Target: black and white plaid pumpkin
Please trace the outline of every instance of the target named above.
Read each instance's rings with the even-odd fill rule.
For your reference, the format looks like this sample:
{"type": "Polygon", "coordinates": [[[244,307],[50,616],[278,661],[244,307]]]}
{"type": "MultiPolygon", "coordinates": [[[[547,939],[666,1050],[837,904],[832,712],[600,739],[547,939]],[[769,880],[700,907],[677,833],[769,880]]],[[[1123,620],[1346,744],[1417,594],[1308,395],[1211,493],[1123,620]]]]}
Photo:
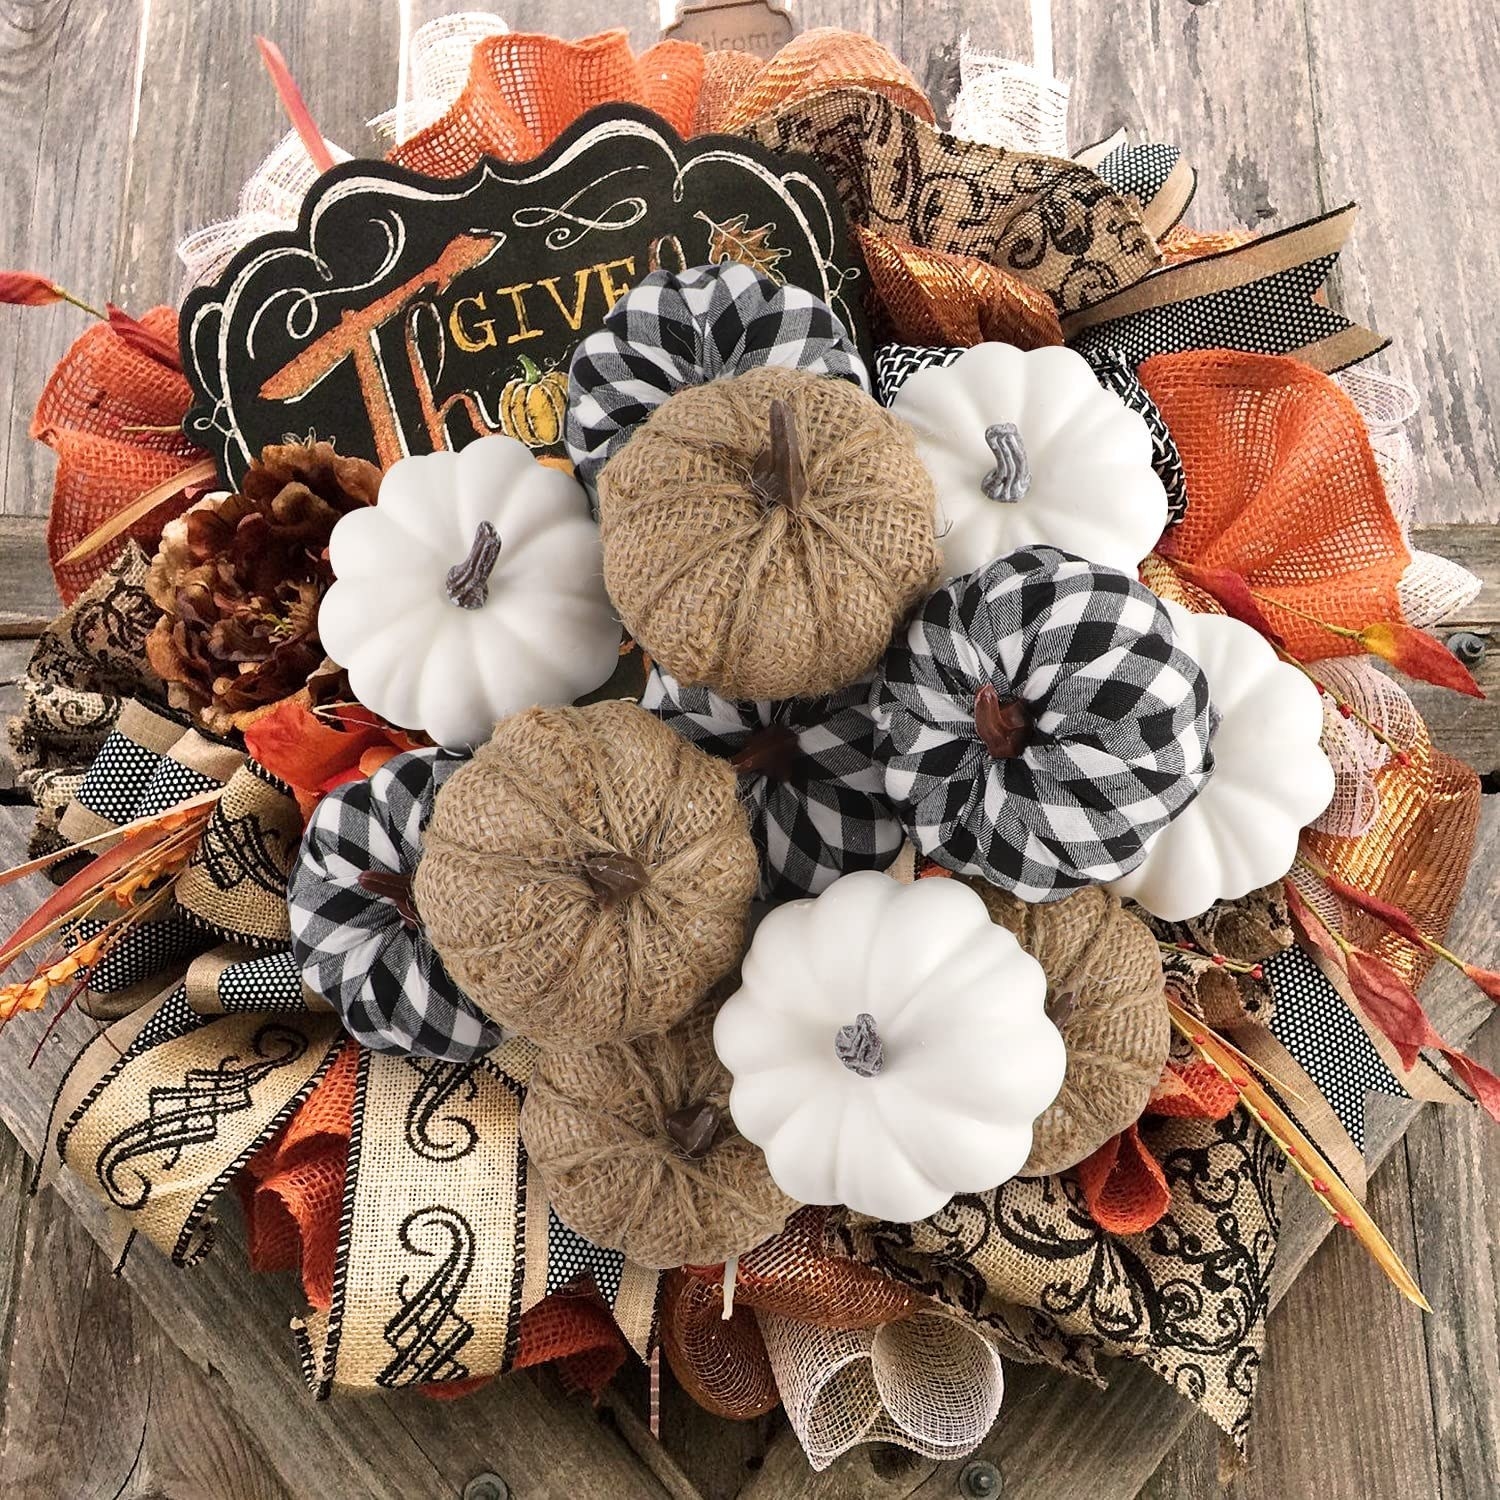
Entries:
{"type": "Polygon", "coordinates": [[[1052,548],[1037,547],[1015,552],[949,584],[928,600],[877,670],[871,699],[887,790],[917,848],[948,869],[978,875],[1030,902],[1058,899],[1077,887],[1116,879],[1141,861],[1148,840],[1193,799],[1210,773],[1213,712],[1203,671],[1175,644],[1170,619],[1155,596],[1123,572],[1100,568],[1052,548]]]}
{"type": "Polygon", "coordinates": [[[884,869],[893,862],[905,839],[901,823],[883,796],[883,773],[874,759],[874,728],[868,708],[869,681],[862,681],[823,698],[780,702],[730,702],[701,687],[683,687],[657,667],[649,678],[641,703],[700,749],[731,760],[739,771],[739,788],[761,860],[760,900],[792,899],[818,894],[842,874],[861,869],[884,869]]]}
{"type": "Polygon", "coordinates": [[[638,425],[677,390],[764,366],[799,368],[848,380],[869,391],[869,374],[842,322],[827,305],[802,288],[781,284],[736,261],[674,273],[659,270],[646,276],[614,306],[601,328],[579,343],[572,358],[565,440],[578,477],[593,491],[598,472],[638,425]]]}
{"type": "Polygon", "coordinates": [[[438,789],[464,758],[438,750],[419,750],[392,757],[369,778],[340,787],[317,803],[287,887],[292,947],[306,985],[336,1007],[348,1032],[363,1046],[462,1063],[491,1050],[504,1034],[478,1010],[448,974],[410,905],[408,882],[419,860],[422,836],[438,789]]]}

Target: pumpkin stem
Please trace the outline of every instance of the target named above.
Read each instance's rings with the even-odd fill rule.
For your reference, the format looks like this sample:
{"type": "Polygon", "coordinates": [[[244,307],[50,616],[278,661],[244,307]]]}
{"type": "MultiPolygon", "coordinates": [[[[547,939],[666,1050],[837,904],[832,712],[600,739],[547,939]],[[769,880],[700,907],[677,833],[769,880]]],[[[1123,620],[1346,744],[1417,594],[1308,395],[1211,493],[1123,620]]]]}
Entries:
{"type": "Polygon", "coordinates": [[[489,577],[498,559],[502,542],[494,526],[487,521],[479,523],[469,552],[464,560],[450,569],[446,577],[447,598],[458,607],[471,610],[480,608],[487,602],[489,577]]]}
{"type": "Polygon", "coordinates": [[[413,931],[422,924],[414,902],[411,877],[405,873],[371,869],[360,872],[356,882],[361,889],[373,896],[393,903],[404,925],[413,931]]]}
{"type": "Polygon", "coordinates": [[[786,401],[777,398],[770,403],[770,444],[756,457],[751,470],[751,486],[766,505],[781,504],[794,509],[804,501],[808,492],[807,476],[801,453],[799,437],[791,409],[786,401]]]}
{"type": "Polygon", "coordinates": [[[700,1160],[709,1153],[722,1120],[721,1111],[710,1101],[698,1101],[687,1105],[667,1116],[664,1123],[667,1134],[682,1155],[692,1160],[700,1160]]]}
{"type": "Polygon", "coordinates": [[[543,372],[534,360],[523,353],[517,356],[521,372],[521,379],[528,385],[539,383],[543,372]]]}
{"type": "Polygon", "coordinates": [[[991,755],[998,759],[1014,758],[1022,754],[1034,737],[1034,720],[1027,704],[1018,697],[1002,701],[994,684],[985,683],[976,695],[974,705],[974,721],[977,732],[991,755]]]}
{"type": "Polygon", "coordinates": [[[1000,503],[1014,503],[1026,496],[1031,480],[1028,457],[1018,428],[1015,423],[1001,422],[986,428],[985,439],[996,459],[996,465],[981,482],[981,487],[987,498],[1000,503]]]}
{"type": "Polygon", "coordinates": [[[603,852],[586,856],[582,862],[584,877],[605,908],[617,905],[635,895],[649,883],[648,870],[631,855],[613,852],[603,852]]]}
{"type": "Polygon", "coordinates": [[[876,1028],[873,1016],[866,1012],[860,1012],[854,1021],[839,1028],[835,1036],[834,1045],[836,1055],[844,1066],[861,1077],[874,1077],[882,1071],[885,1060],[883,1043],[876,1028]]]}
{"type": "Polygon", "coordinates": [[[762,774],[775,781],[784,782],[789,779],[792,764],[799,752],[798,736],[785,725],[774,724],[758,729],[749,736],[743,746],[730,760],[729,765],[740,776],[762,774]]]}

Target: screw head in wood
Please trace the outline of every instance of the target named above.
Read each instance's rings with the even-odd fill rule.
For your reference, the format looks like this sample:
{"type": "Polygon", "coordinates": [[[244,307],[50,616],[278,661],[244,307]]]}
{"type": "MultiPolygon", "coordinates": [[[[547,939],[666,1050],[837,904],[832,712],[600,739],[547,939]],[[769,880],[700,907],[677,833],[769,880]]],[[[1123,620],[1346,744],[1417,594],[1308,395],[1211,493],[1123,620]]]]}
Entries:
{"type": "Polygon", "coordinates": [[[1449,636],[1446,642],[1447,648],[1459,661],[1468,666],[1478,662],[1485,655],[1486,643],[1483,637],[1473,631],[1459,631],[1449,636]]]}
{"type": "Polygon", "coordinates": [[[958,1492],[967,1500],[998,1500],[1003,1491],[1002,1474],[995,1464],[987,1460],[974,1460],[965,1465],[958,1477],[958,1492]]]}
{"type": "Polygon", "coordinates": [[[509,1500],[509,1489],[504,1480],[492,1472],[482,1472],[469,1480],[462,1493],[462,1500],[509,1500]]]}

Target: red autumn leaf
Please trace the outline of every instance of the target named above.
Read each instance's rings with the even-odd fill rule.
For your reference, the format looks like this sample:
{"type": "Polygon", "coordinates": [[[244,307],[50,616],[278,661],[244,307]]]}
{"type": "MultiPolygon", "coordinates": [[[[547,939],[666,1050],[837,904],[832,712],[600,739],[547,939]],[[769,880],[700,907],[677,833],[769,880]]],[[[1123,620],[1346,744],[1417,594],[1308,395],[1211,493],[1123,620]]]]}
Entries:
{"type": "Polygon", "coordinates": [[[1405,980],[1380,958],[1355,948],[1348,955],[1347,970],[1354,993],[1370,1019],[1396,1047],[1406,1068],[1413,1066],[1423,1045],[1443,1049],[1445,1045],[1428,1018],[1420,1002],[1405,980]]]}
{"type": "Polygon", "coordinates": [[[279,48],[266,38],[257,36],[256,42],[263,62],[284,108],[310,159],[321,173],[333,168],[334,161],[326,142],[311,114],[279,48]]]}
{"type": "Polygon", "coordinates": [[[1444,1054],[1454,1072],[1470,1090],[1490,1117],[1500,1123],[1500,1079],[1465,1054],[1444,1049],[1444,1054]]]}
{"type": "Polygon", "coordinates": [[[1213,596],[1230,616],[1251,627],[1276,644],[1282,644],[1280,636],[1270,624],[1245,578],[1230,569],[1204,566],[1179,562],[1177,566],[1188,580],[1213,596]]]}
{"type": "Polygon", "coordinates": [[[1446,646],[1431,635],[1401,622],[1383,621],[1366,626],[1359,633],[1360,644],[1369,652],[1392,664],[1408,676],[1471,696],[1483,698],[1484,694],[1469,671],[1446,646]]]}
{"type": "Polygon", "coordinates": [[[1398,935],[1415,946],[1426,948],[1427,939],[1404,910],[1371,893],[1362,890],[1330,874],[1322,877],[1330,890],[1353,906],[1382,922],[1398,935]]]}
{"type": "Polygon", "coordinates": [[[1346,966],[1342,951],[1334,940],[1326,925],[1308,904],[1291,879],[1282,882],[1291,920],[1304,946],[1318,950],[1331,960],[1340,970],[1346,966]]]}
{"type": "Polygon", "coordinates": [[[1480,968],[1464,962],[1461,967],[1465,975],[1488,996],[1493,1000],[1500,1002],[1500,972],[1480,968]]]}
{"type": "Polygon", "coordinates": [[[256,761],[293,788],[305,816],[323,794],[342,782],[358,778],[361,757],[373,747],[393,743],[392,732],[379,725],[360,723],[344,729],[331,724],[300,703],[287,699],[243,731],[247,747],[256,761]]]}
{"type": "Polygon", "coordinates": [[[36,273],[15,271],[0,271],[0,303],[22,306],[44,306],[64,300],[61,289],[48,279],[36,273]]]}
{"type": "Polygon", "coordinates": [[[178,351],[169,341],[154,333],[114,304],[106,302],[106,312],[111,329],[119,339],[129,347],[174,371],[181,372],[182,367],[178,351]]]}

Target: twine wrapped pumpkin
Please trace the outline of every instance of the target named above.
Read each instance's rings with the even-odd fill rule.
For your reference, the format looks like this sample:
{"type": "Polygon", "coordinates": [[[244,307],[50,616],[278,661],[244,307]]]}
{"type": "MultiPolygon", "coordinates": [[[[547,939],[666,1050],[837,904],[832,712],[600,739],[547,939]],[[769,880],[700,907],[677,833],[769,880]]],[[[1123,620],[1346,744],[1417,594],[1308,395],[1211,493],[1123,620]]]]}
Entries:
{"type": "Polygon", "coordinates": [[[758,882],[758,860],[730,766],[696,749],[634,703],[613,699],[581,708],[531,709],[505,720],[469,764],[455,772],[437,797],[412,889],[429,937],[452,977],[485,1013],[540,1044],[577,1047],[666,1028],[686,1013],[740,957],[747,913],[758,882]]]}
{"type": "Polygon", "coordinates": [[[730,701],[822,697],[868,674],[885,650],[896,627],[926,594],[939,570],[932,486],[907,430],[853,384],[792,369],[763,368],[678,393],[660,406],[599,474],[605,584],[632,635],[684,686],[706,686],[730,701]]]}
{"type": "Polygon", "coordinates": [[[1113,1136],[1139,1120],[1166,1064],[1171,1037],[1160,954],[1154,934],[1106,891],[1091,886],[1055,904],[1029,904],[981,880],[964,881],[980,895],[993,921],[1006,928],[1041,966],[1047,978],[1047,1010],[1067,1047],[1067,1069],[1060,1095],[1034,1125],[1032,1150],[1020,1176],[1051,1175],[1077,1164],[1113,1136]]]}
{"type": "Polygon", "coordinates": [[[527,1152],[560,1219],[579,1234],[648,1268],[666,1269],[688,1263],[716,1263],[748,1250],[778,1231],[797,1206],[773,1184],[761,1151],[734,1131],[727,1107],[731,1079],[715,1056],[712,1040],[714,1007],[707,1003],[667,1032],[593,1047],[541,1054],[522,1110],[521,1129],[527,1152]]]}

